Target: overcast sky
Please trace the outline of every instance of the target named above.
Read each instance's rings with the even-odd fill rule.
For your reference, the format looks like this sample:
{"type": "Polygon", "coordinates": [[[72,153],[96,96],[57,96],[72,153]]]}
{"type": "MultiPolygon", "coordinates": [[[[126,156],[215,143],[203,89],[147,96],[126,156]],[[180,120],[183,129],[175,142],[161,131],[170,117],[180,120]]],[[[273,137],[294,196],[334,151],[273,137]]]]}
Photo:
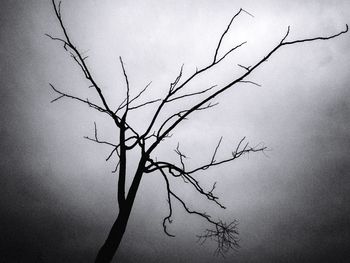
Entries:
{"type": "MultiPolygon", "coordinates": [[[[227,209],[223,211],[208,203],[187,185],[175,189],[194,208],[208,212],[216,219],[230,220],[235,217],[239,222],[241,249],[224,259],[212,256],[216,243],[198,244],[196,236],[208,226],[202,219],[187,214],[176,204],[174,222],[168,228],[177,238],[169,238],[162,231],[162,220],[167,214],[165,186],[159,173],[144,177],[116,262],[345,262],[350,257],[348,247],[350,236],[350,162],[349,158],[350,140],[350,32],[336,39],[283,47],[249,78],[262,86],[238,85],[214,100],[221,103],[210,111],[196,114],[178,128],[171,139],[167,140],[155,155],[160,159],[177,161],[173,150],[178,142],[188,157],[189,168],[209,160],[219,138],[223,135],[223,145],[218,154],[222,158],[228,155],[243,136],[253,145],[262,143],[270,149],[265,154],[254,154],[200,175],[205,186],[217,181],[216,192],[227,209]]],[[[56,96],[49,88],[49,82],[67,92],[97,101],[78,68],[60,44],[50,40],[43,34],[62,36],[50,2],[45,0],[3,0],[0,7],[1,109],[0,165],[1,179],[0,205],[1,255],[8,262],[92,262],[116,215],[116,179],[112,172],[115,162],[105,163],[109,149],[83,139],[87,135],[93,136],[93,122],[97,122],[101,136],[113,140],[117,131],[109,120],[83,105],[65,99],[49,104],[56,96]]],[[[218,1],[175,1],[67,0],[62,2],[62,16],[75,45],[88,56],[88,64],[111,105],[119,106],[125,92],[118,56],[122,56],[130,79],[131,93],[135,94],[152,80],[152,84],[144,99],[152,99],[164,95],[184,63],[184,78],[212,61],[218,40],[230,19],[241,7],[253,14],[255,18],[242,14],[234,23],[222,46],[221,54],[244,40],[249,42],[207,75],[193,81],[188,87],[189,91],[216,84],[220,87],[242,72],[237,63],[248,66],[259,60],[281,40],[290,24],[289,41],[305,37],[327,36],[344,30],[350,16],[350,2],[345,0],[295,1],[280,0],[218,1]]],[[[130,116],[131,123],[142,130],[155,108],[150,106],[130,116]]],[[[130,155],[130,166],[135,159],[130,155]]]]}

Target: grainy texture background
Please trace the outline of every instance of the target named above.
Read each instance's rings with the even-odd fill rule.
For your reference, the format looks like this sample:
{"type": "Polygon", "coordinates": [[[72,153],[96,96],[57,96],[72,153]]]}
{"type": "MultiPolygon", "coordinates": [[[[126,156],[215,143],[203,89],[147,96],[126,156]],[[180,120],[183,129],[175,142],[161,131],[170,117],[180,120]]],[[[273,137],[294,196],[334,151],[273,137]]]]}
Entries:
{"type": "MultiPolygon", "coordinates": [[[[221,211],[205,202],[186,186],[177,189],[190,204],[224,219],[238,218],[242,249],[224,259],[213,257],[214,243],[196,244],[196,237],[206,226],[205,222],[183,212],[180,206],[175,206],[175,221],[168,228],[177,238],[168,238],[162,231],[161,221],[166,212],[165,182],[156,174],[144,178],[118,257],[120,262],[347,262],[350,256],[348,248],[350,237],[350,160],[350,34],[329,41],[309,43],[281,49],[250,78],[261,84],[262,88],[246,85],[238,86],[217,99],[221,104],[211,111],[195,115],[181,126],[157,155],[172,161],[177,157],[172,151],[180,141],[184,152],[191,157],[189,164],[198,164],[207,160],[221,135],[225,138],[220,153],[223,157],[243,135],[253,144],[263,142],[271,149],[267,157],[261,154],[253,155],[220,168],[206,171],[204,183],[218,181],[217,192],[228,209],[221,211]]],[[[116,131],[107,120],[86,107],[67,100],[49,104],[56,96],[49,88],[49,82],[66,91],[96,100],[92,90],[88,90],[82,75],[60,45],[46,38],[43,34],[61,35],[50,1],[32,0],[1,1],[0,16],[0,76],[1,88],[0,162],[1,184],[0,199],[1,259],[5,262],[92,262],[114,219],[117,209],[115,199],[116,178],[110,173],[114,165],[103,161],[109,150],[85,140],[83,135],[93,135],[93,120],[99,124],[101,135],[112,139],[116,131]]],[[[225,84],[238,72],[237,63],[248,65],[258,60],[280,40],[291,24],[290,39],[332,34],[344,29],[350,15],[350,1],[280,1],[274,0],[252,1],[116,1],[79,0],[62,2],[62,13],[72,39],[80,49],[90,56],[88,61],[109,102],[118,106],[125,91],[117,56],[123,56],[134,94],[153,79],[152,91],[146,95],[153,98],[164,93],[184,62],[187,75],[211,61],[219,37],[233,14],[241,7],[254,14],[255,18],[243,15],[235,22],[223,48],[247,39],[248,44],[205,78],[193,82],[189,89],[214,83],[225,84]]],[[[141,128],[154,109],[150,107],[132,116],[134,124],[141,128]]]]}

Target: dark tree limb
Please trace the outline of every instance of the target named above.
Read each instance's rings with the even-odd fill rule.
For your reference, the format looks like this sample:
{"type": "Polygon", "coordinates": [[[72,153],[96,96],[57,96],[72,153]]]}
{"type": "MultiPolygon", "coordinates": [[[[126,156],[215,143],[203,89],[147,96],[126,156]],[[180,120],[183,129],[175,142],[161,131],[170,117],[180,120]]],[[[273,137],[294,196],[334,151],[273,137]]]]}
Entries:
{"type": "MultiPolygon", "coordinates": [[[[163,122],[160,126],[157,132],[157,134],[156,138],[159,138],[161,135],[163,128],[171,121],[175,118],[177,117],[179,118],[189,111],[191,109],[184,109],[186,110],[182,110],[173,114],[163,121],[163,122]]],[[[208,104],[201,107],[195,110],[198,111],[202,111],[208,109],[209,109],[218,105],[218,103],[211,103],[209,102],[208,104]]],[[[163,137],[162,139],[164,139],[163,137]]]]}
{"type": "Polygon", "coordinates": [[[249,66],[247,67],[240,64],[237,64],[238,66],[246,70],[247,71],[249,71],[251,67],[252,66],[249,66]]]}
{"type": "Polygon", "coordinates": [[[247,80],[243,80],[239,82],[241,83],[245,83],[252,84],[256,86],[261,87],[261,85],[255,82],[247,80]]]}
{"type": "MultiPolygon", "coordinates": [[[[170,184],[168,179],[165,173],[162,169],[158,167],[158,168],[162,175],[166,183],[167,194],[167,198],[168,204],[169,213],[165,218],[164,216],[162,224],[163,226],[163,230],[165,234],[171,237],[176,237],[168,232],[166,224],[167,222],[171,224],[172,222],[171,215],[172,217],[173,212],[171,200],[171,195],[170,184]]],[[[155,164],[156,166],[158,165],[156,164],[155,164]]]]}
{"type": "Polygon", "coordinates": [[[53,103],[65,97],[71,99],[81,102],[88,105],[90,107],[99,111],[100,112],[106,113],[109,115],[111,114],[105,109],[98,105],[91,102],[87,99],[85,99],[85,100],[76,96],[71,95],[67,93],[61,91],[56,88],[55,88],[53,84],[49,83],[50,87],[57,93],[60,95],[59,96],[51,101],[51,103],[53,103]]]}
{"type": "Polygon", "coordinates": [[[94,122],[94,138],[90,138],[89,136],[84,136],[84,138],[97,143],[101,144],[105,144],[111,146],[115,149],[119,146],[112,143],[106,141],[102,141],[98,139],[98,134],[96,122],[94,122]]]}
{"type": "Polygon", "coordinates": [[[226,223],[220,220],[216,221],[211,218],[211,216],[204,212],[200,212],[191,209],[186,205],[185,201],[176,194],[170,189],[170,185],[169,180],[166,175],[162,168],[159,169],[166,183],[167,192],[169,203],[169,215],[163,219],[163,229],[165,233],[169,236],[173,237],[174,236],[168,233],[166,225],[166,220],[170,223],[172,222],[171,217],[172,215],[171,196],[175,198],[182,206],[187,213],[196,215],[204,219],[214,227],[206,230],[204,234],[198,236],[199,240],[202,244],[208,239],[216,240],[217,244],[217,247],[215,251],[216,255],[223,255],[232,249],[235,250],[239,248],[239,240],[238,235],[239,235],[237,227],[238,222],[235,218],[231,223],[226,223]]]}
{"type": "Polygon", "coordinates": [[[191,184],[197,192],[204,196],[209,200],[212,201],[221,208],[225,209],[226,207],[219,202],[219,198],[213,194],[216,185],[216,181],[210,191],[204,190],[199,181],[192,176],[197,172],[207,170],[208,168],[216,166],[233,161],[239,158],[245,154],[252,152],[264,152],[267,148],[264,146],[260,147],[256,146],[254,147],[250,147],[248,142],[244,144],[245,137],[240,140],[235,149],[231,154],[231,157],[217,161],[216,156],[219,148],[222,141],[222,137],[221,137],[213,152],[210,162],[204,165],[198,167],[191,170],[186,169],[185,159],[187,159],[187,157],[180,149],[179,143],[176,148],[175,151],[179,158],[180,162],[180,167],[174,164],[164,161],[155,161],[150,158],[147,160],[151,163],[145,168],[145,172],[150,173],[156,171],[160,169],[166,169],[172,176],[176,177],[180,177],[184,179],[184,181],[191,184]]]}
{"type": "Polygon", "coordinates": [[[59,41],[64,43],[64,49],[68,51],[68,49],[71,49],[70,53],[73,58],[78,64],[82,70],[85,76],[90,82],[91,84],[95,89],[106,110],[109,114],[111,116],[112,116],[117,126],[119,126],[119,121],[118,119],[113,113],[110,109],[102,92],[102,91],[92,76],[89,69],[86,64],[84,59],[78,50],[73,44],[70,39],[66,29],[63,22],[60,9],[61,7],[61,1],[59,1],[58,8],[55,2],[55,0],[52,0],[52,2],[56,16],[58,20],[64,35],[65,39],[51,37],[51,36],[47,34],[51,39],[59,41]]]}
{"type": "Polygon", "coordinates": [[[151,104],[161,101],[161,99],[153,99],[155,100],[151,100],[135,106],[129,107],[129,110],[134,110],[145,106],[151,104]]]}
{"type": "MultiPolygon", "coordinates": [[[[151,153],[163,139],[166,135],[172,131],[175,127],[185,119],[192,113],[206,103],[222,93],[236,84],[245,80],[245,78],[249,76],[256,69],[269,58],[273,54],[282,47],[288,45],[319,40],[328,40],[339,36],[347,32],[348,32],[348,26],[346,23],[346,29],[336,34],[328,36],[297,40],[293,41],[285,42],[284,41],[289,34],[289,26],[287,32],[278,45],[273,48],[267,55],[260,60],[242,75],[236,79],[226,85],[217,91],[201,101],[195,105],[189,110],[180,117],[169,127],[159,136],[157,141],[153,143],[151,147],[149,148],[148,153],[151,153]]],[[[209,66],[198,72],[202,72],[210,68],[213,64],[209,65],[209,66]]],[[[192,79],[197,73],[196,73],[183,83],[186,83],[192,79]]]]}
{"type": "Polygon", "coordinates": [[[148,127],[141,137],[142,138],[144,138],[148,136],[160,113],[162,109],[170,97],[176,93],[177,91],[176,86],[180,80],[182,76],[183,68],[184,65],[182,65],[179,73],[175,80],[170,85],[169,90],[167,94],[158,107],[153,116],[148,127]]]}
{"type": "Polygon", "coordinates": [[[218,86],[216,85],[214,85],[206,89],[200,91],[187,94],[182,95],[171,99],[168,99],[167,102],[170,102],[180,99],[187,97],[189,97],[199,95],[207,92],[211,90],[216,87],[218,86]]]}
{"type": "MultiPolygon", "coordinates": [[[[140,94],[137,94],[134,98],[130,99],[129,104],[130,104],[139,98],[148,88],[151,84],[153,82],[149,82],[139,93],[140,94]]],[[[125,103],[127,99],[125,98],[119,106],[115,112],[116,115],[118,111],[126,107],[126,103],[125,103]]]]}
{"type": "MultiPolygon", "coordinates": [[[[236,18],[236,17],[240,15],[241,12],[244,12],[249,15],[253,17],[255,17],[243,9],[241,8],[232,18],[227,26],[226,30],[225,30],[221,36],[215,51],[214,58],[212,64],[214,64],[218,63],[217,59],[218,53],[222,43],[223,39],[229,30],[233,22],[236,18]]],[[[229,51],[224,57],[219,60],[221,60],[229,53],[232,51],[229,51]]],[[[243,44],[242,42],[241,46],[243,44]]]]}
{"type": "Polygon", "coordinates": [[[130,101],[130,89],[128,77],[126,73],[126,72],[123,61],[120,55],[119,59],[121,64],[122,69],[126,84],[126,97],[125,108],[126,108],[123,116],[122,118],[125,122],[127,114],[129,109],[130,101]]]}
{"type": "Polygon", "coordinates": [[[339,32],[339,33],[328,36],[323,36],[311,38],[302,39],[291,41],[284,42],[289,34],[290,30],[290,26],[288,26],[288,29],[286,34],[284,38],[282,39],[281,44],[282,45],[291,45],[299,43],[309,42],[319,40],[329,40],[337,37],[343,34],[348,32],[349,28],[347,23],[346,26],[345,30],[339,32]]]}
{"type": "Polygon", "coordinates": [[[236,46],[232,48],[227,52],[218,60],[214,62],[213,61],[213,65],[220,63],[224,58],[232,52],[239,48],[240,47],[247,43],[247,41],[245,41],[236,46]]]}

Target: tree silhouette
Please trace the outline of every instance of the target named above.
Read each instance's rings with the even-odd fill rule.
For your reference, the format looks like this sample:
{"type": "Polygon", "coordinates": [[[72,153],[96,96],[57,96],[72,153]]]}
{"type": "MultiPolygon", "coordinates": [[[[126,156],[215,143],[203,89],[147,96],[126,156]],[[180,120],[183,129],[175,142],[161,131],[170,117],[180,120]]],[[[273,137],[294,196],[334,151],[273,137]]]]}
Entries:
{"type": "Polygon", "coordinates": [[[253,16],[242,8],[234,15],[221,35],[215,48],[213,57],[208,65],[196,70],[193,74],[186,78],[183,75],[183,65],[174,81],[170,85],[165,96],[161,98],[138,102],[146,90],[150,87],[151,82],[135,96],[131,96],[128,76],[123,60],[119,58],[126,85],[126,96],[119,106],[113,107],[108,104],[102,90],[90,70],[86,62],[86,58],[72,41],[64,24],[61,13],[61,2],[57,3],[52,0],[53,8],[63,33],[63,37],[54,37],[47,34],[51,39],[62,43],[64,48],[80,68],[89,83],[89,87],[95,90],[100,100],[100,105],[62,91],[50,83],[51,88],[59,95],[50,102],[55,102],[63,98],[69,98],[87,105],[101,113],[108,115],[120,132],[115,142],[106,141],[99,138],[97,126],[94,122],[94,136],[85,138],[94,142],[111,146],[111,151],[106,160],[111,160],[111,156],[117,156],[118,161],[113,172],[118,174],[117,199],[119,210],[118,215],[110,231],[106,240],[99,251],[95,262],[110,262],[118,249],[127,225],[128,221],[143,175],[156,172],[160,173],[165,183],[168,205],[168,214],[163,220],[163,230],[166,235],[174,237],[167,228],[168,224],[172,222],[173,210],[173,202],[178,202],[188,214],[193,214],[207,221],[210,226],[203,234],[198,236],[200,243],[210,239],[217,243],[216,254],[223,254],[231,250],[236,250],[239,246],[238,231],[236,218],[227,223],[220,220],[215,220],[205,212],[201,212],[190,207],[183,198],[176,193],[171,184],[170,178],[177,178],[190,185],[200,195],[221,208],[226,209],[214,192],[216,186],[216,182],[208,189],[203,186],[196,174],[200,172],[235,160],[249,153],[264,152],[267,148],[263,145],[251,146],[245,137],[240,140],[238,144],[234,146],[232,151],[225,159],[217,159],[217,153],[222,141],[221,137],[207,163],[191,169],[186,166],[186,156],[180,149],[179,143],[175,150],[179,163],[156,159],[153,151],[171,135],[180,124],[195,112],[208,110],[217,105],[213,100],[235,85],[243,83],[261,86],[248,78],[252,73],[272,56],[280,48],[296,44],[320,40],[329,40],[348,32],[348,24],[343,31],[333,35],[293,40],[287,40],[290,32],[290,27],[288,27],[285,34],[277,44],[262,58],[252,65],[248,66],[240,64],[235,65],[243,70],[240,76],[221,86],[202,87],[198,92],[188,92],[186,88],[190,82],[198,76],[206,73],[221,62],[232,53],[247,43],[245,41],[235,46],[220,56],[222,43],[232,24],[239,15],[243,14],[253,16]],[[128,118],[129,112],[139,110],[150,104],[158,105],[145,130],[139,131],[130,125],[128,118]],[[130,188],[126,189],[126,177],[132,175],[127,173],[127,155],[128,151],[138,151],[139,155],[136,171],[132,178],[130,188]],[[164,109],[175,101],[181,101],[189,98],[195,98],[199,100],[188,107],[170,113],[164,109]]]}

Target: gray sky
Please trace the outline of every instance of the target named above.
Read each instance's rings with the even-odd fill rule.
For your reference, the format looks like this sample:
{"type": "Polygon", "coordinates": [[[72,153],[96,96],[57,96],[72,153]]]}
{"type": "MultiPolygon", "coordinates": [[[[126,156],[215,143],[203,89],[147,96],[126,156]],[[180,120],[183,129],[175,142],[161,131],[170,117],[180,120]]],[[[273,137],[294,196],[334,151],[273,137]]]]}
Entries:
{"type": "MultiPolygon", "coordinates": [[[[281,49],[249,78],[263,86],[241,85],[233,88],[217,99],[221,103],[210,111],[195,115],[177,129],[174,135],[157,151],[157,157],[171,161],[177,159],[173,151],[178,141],[185,153],[190,156],[188,166],[208,161],[220,135],[224,137],[219,155],[224,158],[244,135],[253,144],[264,143],[270,150],[266,154],[252,154],[233,163],[211,170],[202,175],[204,185],[218,181],[216,192],[228,209],[223,211],[209,204],[187,186],[176,189],[193,208],[207,211],[215,218],[238,218],[242,249],[224,259],[213,256],[213,242],[198,246],[196,235],[207,227],[204,221],[186,213],[176,204],[174,222],[168,228],[177,238],[168,238],[162,231],[162,219],[167,213],[164,183],[158,173],[144,177],[118,256],[121,262],[347,262],[350,230],[349,208],[350,90],[350,37],[349,33],[331,41],[308,43],[281,49]]],[[[107,148],[82,139],[86,135],[93,135],[93,121],[97,122],[101,136],[113,139],[116,130],[108,120],[85,106],[65,99],[50,105],[55,95],[49,88],[48,82],[70,93],[97,100],[92,90],[88,90],[82,74],[60,45],[44,37],[45,32],[60,37],[60,31],[49,1],[2,1],[0,10],[1,108],[0,170],[1,174],[1,254],[10,262],[92,262],[114,219],[117,209],[115,199],[116,179],[111,172],[115,166],[104,161],[109,152],[107,148]]],[[[66,1],[62,2],[62,13],[70,34],[77,46],[89,56],[88,63],[110,104],[119,105],[125,92],[118,56],[122,55],[130,80],[133,95],[149,82],[154,81],[145,98],[157,98],[166,92],[184,62],[185,77],[212,61],[218,39],[232,16],[241,7],[254,14],[254,19],[244,14],[234,23],[222,47],[222,52],[247,39],[248,44],[223,62],[222,66],[189,84],[188,90],[228,83],[239,71],[237,63],[249,65],[262,58],[285,34],[287,26],[291,26],[290,40],[332,34],[344,29],[350,15],[350,1],[288,1],[284,0],[216,1],[125,1],[66,1]]],[[[131,116],[132,123],[141,129],[154,110],[151,106],[131,116]]],[[[130,156],[130,166],[135,158],[130,156]]]]}

